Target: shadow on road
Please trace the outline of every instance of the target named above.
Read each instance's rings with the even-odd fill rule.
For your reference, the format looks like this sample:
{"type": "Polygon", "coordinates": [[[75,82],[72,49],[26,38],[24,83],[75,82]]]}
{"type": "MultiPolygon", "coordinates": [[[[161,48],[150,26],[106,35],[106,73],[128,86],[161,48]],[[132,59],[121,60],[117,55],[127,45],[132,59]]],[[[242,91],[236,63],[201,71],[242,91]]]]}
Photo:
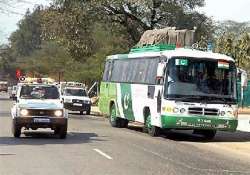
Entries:
{"type": "Polygon", "coordinates": [[[11,112],[9,111],[0,111],[0,117],[11,117],[11,112]]]}
{"type": "Polygon", "coordinates": [[[32,132],[23,132],[26,134],[22,134],[20,138],[8,137],[0,137],[0,145],[9,145],[7,146],[16,145],[43,145],[50,144],[48,145],[55,144],[82,144],[86,143],[102,141],[106,141],[106,140],[98,138],[98,135],[95,133],[88,133],[72,132],[68,132],[67,137],[66,139],[59,139],[58,136],[53,134],[53,132],[43,132],[35,131],[37,132],[30,131],[32,132]]]}
{"type": "MultiPolygon", "coordinates": [[[[191,133],[194,131],[182,130],[169,130],[167,131],[163,131],[160,137],[163,138],[175,141],[195,142],[205,142],[203,143],[210,142],[250,142],[250,132],[247,132],[237,131],[233,133],[229,132],[226,132],[218,131],[214,139],[212,140],[206,140],[203,136],[191,133]]],[[[140,127],[129,126],[128,129],[140,132],[142,132],[142,128],[140,127]]]]}

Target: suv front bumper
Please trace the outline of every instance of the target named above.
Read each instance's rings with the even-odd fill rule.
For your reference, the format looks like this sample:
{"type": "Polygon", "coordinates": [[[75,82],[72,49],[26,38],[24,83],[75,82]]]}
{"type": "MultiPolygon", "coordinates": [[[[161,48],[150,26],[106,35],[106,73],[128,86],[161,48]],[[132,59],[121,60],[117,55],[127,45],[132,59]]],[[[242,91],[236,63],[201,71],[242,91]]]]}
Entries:
{"type": "Polygon", "coordinates": [[[91,106],[91,104],[81,103],[75,103],[79,105],[79,106],[74,105],[74,103],[64,103],[64,108],[72,111],[86,111],[90,110],[91,106]]]}
{"type": "Polygon", "coordinates": [[[67,125],[67,120],[69,119],[62,117],[28,117],[18,117],[13,119],[15,124],[20,127],[33,128],[31,129],[44,128],[48,128],[55,129],[55,128],[67,125]],[[39,119],[46,119],[44,120],[40,120],[39,122],[39,119]]]}

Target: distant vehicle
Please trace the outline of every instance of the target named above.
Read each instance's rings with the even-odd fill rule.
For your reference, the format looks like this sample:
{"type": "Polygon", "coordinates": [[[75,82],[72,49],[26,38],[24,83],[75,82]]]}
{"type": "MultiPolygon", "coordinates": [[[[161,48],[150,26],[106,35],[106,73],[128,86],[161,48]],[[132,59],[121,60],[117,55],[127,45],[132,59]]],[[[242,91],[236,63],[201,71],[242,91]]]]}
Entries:
{"type": "Polygon", "coordinates": [[[0,92],[8,92],[8,82],[6,81],[0,81],[0,92]]]}
{"type": "Polygon", "coordinates": [[[63,95],[62,97],[64,105],[65,108],[72,111],[80,111],[81,116],[85,110],[86,112],[86,114],[89,115],[91,111],[91,101],[87,94],[85,89],[80,87],[65,87],[63,90],[62,95],[63,95]]]}
{"type": "Polygon", "coordinates": [[[237,76],[237,70],[234,59],[226,55],[184,48],[177,48],[173,45],[152,45],[139,48],[133,48],[129,54],[120,54],[107,57],[103,78],[100,88],[99,109],[105,114],[110,115],[110,122],[113,127],[127,127],[129,121],[135,121],[144,124],[144,130],[148,132],[151,136],[155,136],[159,135],[162,129],[185,129],[193,130],[195,134],[203,135],[207,139],[212,139],[215,135],[217,130],[228,131],[235,132],[238,124],[237,115],[237,88],[236,84],[237,76]]]}
{"type": "Polygon", "coordinates": [[[12,86],[9,90],[9,97],[12,99],[16,99],[17,90],[17,86],[12,86]]]}
{"type": "Polygon", "coordinates": [[[20,137],[22,128],[36,130],[39,128],[51,128],[56,135],[57,133],[62,140],[67,136],[68,115],[63,106],[58,89],[55,85],[46,84],[42,83],[20,83],[17,91],[17,101],[12,108],[11,111],[13,121],[12,122],[12,129],[14,137],[20,137]]]}

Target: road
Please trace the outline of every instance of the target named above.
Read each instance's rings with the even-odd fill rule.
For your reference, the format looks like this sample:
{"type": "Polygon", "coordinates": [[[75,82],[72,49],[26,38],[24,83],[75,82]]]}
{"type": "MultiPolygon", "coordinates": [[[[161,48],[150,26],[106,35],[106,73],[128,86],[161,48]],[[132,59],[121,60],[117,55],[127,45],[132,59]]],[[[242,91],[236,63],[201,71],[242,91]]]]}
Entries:
{"type": "Polygon", "coordinates": [[[29,132],[25,131],[26,135],[22,135],[22,138],[17,139],[12,137],[11,130],[11,124],[10,109],[13,103],[12,101],[8,100],[6,95],[0,95],[0,175],[45,175],[49,174],[58,175],[152,175],[150,174],[158,175],[209,174],[250,174],[250,154],[236,149],[249,150],[250,144],[250,134],[242,132],[232,133],[228,133],[220,132],[212,142],[206,142],[199,137],[191,135],[189,132],[169,132],[157,138],[153,138],[142,132],[140,128],[131,125],[128,129],[111,128],[106,118],[94,116],[81,116],[77,114],[70,114],[68,133],[67,139],[62,140],[55,137],[50,130],[43,130],[39,132],[29,132]]]}

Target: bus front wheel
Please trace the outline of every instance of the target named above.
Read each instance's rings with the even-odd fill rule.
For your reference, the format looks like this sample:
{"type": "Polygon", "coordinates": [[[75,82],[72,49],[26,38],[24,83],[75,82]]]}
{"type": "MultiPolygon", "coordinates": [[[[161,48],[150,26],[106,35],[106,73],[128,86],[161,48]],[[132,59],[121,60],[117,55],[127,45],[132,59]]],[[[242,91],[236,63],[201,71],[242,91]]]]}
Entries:
{"type": "Polygon", "coordinates": [[[149,115],[146,119],[145,127],[147,128],[147,131],[150,136],[155,137],[159,136],[161,131],[161,129],[159,127],[151,125],[151,116],[149,115]]]}

